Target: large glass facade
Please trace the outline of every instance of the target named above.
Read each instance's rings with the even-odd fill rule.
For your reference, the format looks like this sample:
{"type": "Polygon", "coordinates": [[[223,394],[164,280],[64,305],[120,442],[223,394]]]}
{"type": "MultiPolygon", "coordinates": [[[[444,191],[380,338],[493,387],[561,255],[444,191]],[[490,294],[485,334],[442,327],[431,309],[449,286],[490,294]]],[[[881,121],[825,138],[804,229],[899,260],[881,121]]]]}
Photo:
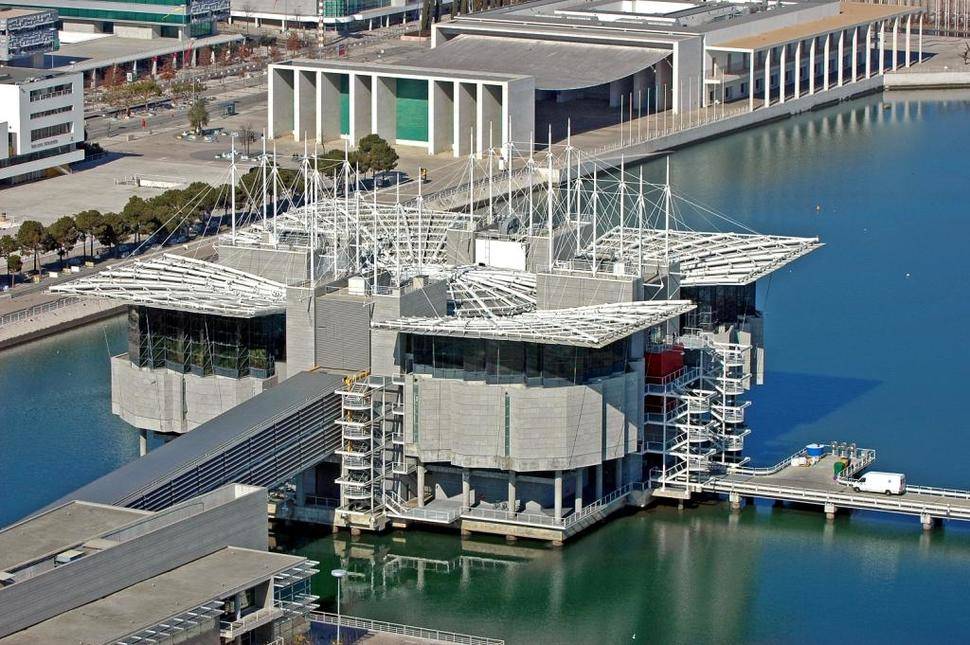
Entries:
{"type": "Polygon", "coordinates": [[[248,319],[175,311],[138,306],[129,308],[129,358],[133,364],[143,367],[159,368],[163,367],[184,373],[190,372],[201,376],[216,375],[238,378],[249,376],[267,378],[275,374],[275,362],[285,358],[284,314],[277,314],[248,319]]]}
{"type": "Polygon", "coordinates": [[[693,301],[698,305],[698,311],[704,311],[709,310],[711,314],[711,323],[716,326],[720,324],[733,324],[743,317],[757,315],[756,304],[756,282],[748,285],[729,285],[686,287],[681,288],[681,298],[693,301]]]}
{"type": "Polygon", "coordinates": [[[406,342],[407,361],[413,373],[433,375],[437,378],[449,378],[500,384],[521,384],[543,386],[557,386],[588,383],[597,379],[623,374],[628,368],[628,344],[626,339],[611,344],[601,349],[593,349],[569,346],[519,342],[417,335],[408,335],[406,342]]]}

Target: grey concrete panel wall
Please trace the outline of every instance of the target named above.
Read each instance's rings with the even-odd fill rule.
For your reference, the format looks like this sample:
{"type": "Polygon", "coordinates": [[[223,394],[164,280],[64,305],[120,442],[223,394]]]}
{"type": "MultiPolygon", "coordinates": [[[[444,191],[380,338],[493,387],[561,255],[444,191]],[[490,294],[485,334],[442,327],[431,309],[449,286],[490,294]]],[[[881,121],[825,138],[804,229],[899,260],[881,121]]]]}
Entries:
{"type": "Polygon", "coordinates": [[[701,106],[701,99],[704,92],[699,92],[698,87],[702,87],[704,72],[704,54],[703,39],[700,35],[696,37],[674,42],[674,62],[672,102],[675,111],[696,109],[701,106]]]}
{"type": "Polygon", "coordinates": [[[433,80],[431,86],[430,104],[431,118],[429,132],[429,154],[436,154],[442,152],[448,152],[453,150],[454,124],[454,110],[455,84],[450,81],[433,80]]]}
{"type": "Polygon", "coordinates": [[[272,138],[280,137],[292,133],[294,128],[294,111],[293,113],[295,83],[293,70],[277,67],[271,67],[269,80],[270,90],[269,121],[270,131],[268,135],[272,138]]]}
{"type": "Polygon", "coordinates": [[[304,282],[309,279],[309,255],[306,250],[261,248],[239,246],[217,245],[218,259],[219,264],[286,284],[295,284],[304,282]]]}
{"type": "Polygon", "coordinates": [[[372,83],[372,76],[361,74],[352,74],[350,81],[350,107],[350,136],[352,144],[356,144],[363,137],[371,133],[372,83]]]}
{"type": "Polygon", "coordinates": [[[451,229],[446,232],[446,246],[447,260],[450,264],[457,265],[475,264],[475,236],[473,232],[463,230],[451,229]]]}
{"type": "Polygon", "coordinates": [[[504,103],[504,117],[505,121],[503,130],[506,138],[519,143],[528,142],[535,129],[535,78],[529,77],[508,82],[505,90],[507,94],[504,103]]]}
{"type": "Polygon", "coordinates": [[[263,380],[249,377],[237,379],[212,375],[204,377],[189,373],[185,374],[164,368],[151,369],[134,366],[125,355],[111,358],[112,386],[112,412],[134,427],[166,433],[184,433],[190,431],[240,403],[273,386],[279,381],[278,375],[263,380]]]}
{"type": "Polygon", "coordinates": [[[631,277],[595,277],[587,275],[576,275],[540,273],[537,277],[537,308],[541,310],[624,302],[640,301],[642,289],[640,279],[631,277]]]}
{"type": "Polygon", "coordinates": [[[530,472],[574,468],[592,465],[636,451],[639,425],[642,419],[643,373],[630,373],[589,385],[554,387],[532,387],[500,385],[416,376],[408,379],[405,389],[405,434],[408,454],[427,462],[448,462],[457,466],[530,472]],[[507,452],[505,432],[506,396],[509,408],[509,435],[507,452]]]}
{"type": "Polygon", "coordinates": [[[454,152],[456,156],[466,156],[472,152],[472,147],[477,139],[476,129],[477,107],[477,87],[476,83],[455,82],[455,91],[454,142],[454,152]]]}
{"type": "Polygon", "coordinates": [[[316,102],[317,92],[316,83],[318,74],[311,70],[295,70],[295,81],[296,85],[294,103],[294,140],[300,141],[306,138],[309,142],[317,138],[316,125],[316,102]]]}
{"type": "Polygon", "coordinates": [[[366,370],[370,367],[370,304],[359,298],[350,298],[344,299],[334,295],[316,298],[316,339],[315,362],[317,366],[327,369],[344,370],[356,372],[366,370]]]}
{"type": "Polygon", "coordinates": [[[382,76],[374,76],[372,92],[372,130],[386,140],[392,142],[396,140],[396,96],[397,78],[382,76]]]}
{"type": "Polygon", "coordinates": [[[392,331],[371,329],[371,358],[370,369],[373,374],[379,376],[391,376],[401,373],[401,364],[402,360],[400,342],[401,337],[398,332],[392,331]]]}
{"type": "MultiPolygon", "coordinates": [[[[229,545],[266,551],[268,544],[266,525],[266,491],[262,490],[210,508],[200,508],[198,501],[190,500],[183,504],[200,512],[109,548],[91,553],[80,559],[4,588],[0,588],[0,638],[22,629],[212,553],[229,545]]],[[[182,504],[161,513],[179,513],[182,504]]]]}
{"type": "Polygon", "coordinates": [[[289,373],[295,373],[311,369],[315,366],[316,335],[316,310],[313,292],[308,289],[291,287],[287,289],[286,322],[285,321],[287,368],[289,373]]]}
{"type": "Polygon", "coordinates": [[[330,141],[340,138],[340,74],[321,72],[318,82],[318,93],[317,116],[323,141],[330,141]]]}
{"type": "Polygon", "coordinates": [[[478,85],[478,119],[479,127],[477,133],[478,137],[477,152],[481,154],[488,150],[489,145],[498,146],[502,143],[503,109],[502,100],[503,90],[501,85],[486,84],[482,83],[478,85]]]}

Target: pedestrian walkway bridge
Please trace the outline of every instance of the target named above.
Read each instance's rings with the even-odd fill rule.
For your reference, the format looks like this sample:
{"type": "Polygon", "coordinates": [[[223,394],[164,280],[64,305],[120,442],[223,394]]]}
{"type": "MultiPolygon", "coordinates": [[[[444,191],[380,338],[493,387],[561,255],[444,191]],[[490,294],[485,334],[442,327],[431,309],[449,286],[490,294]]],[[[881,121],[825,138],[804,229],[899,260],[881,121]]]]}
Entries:
{"type": "Polygon", "coordinates": [[[52,503],[49,508],[77,499],[92,502],[149,510],[159,510],[232,482],[272,488],[281,484],[332,455],[340,441],[340,430],[334,423],[340,412],[340,398],[335,392],[343,382],[343,377],[318,371],[300,373],[139,458],[52,503]]]}
{"type": "MultiPolygon", "coordinates": [[[[855,491],[852,487],[856,476],[875,462],[875,452],[871,450],[858,450],[846,472],[836,480],[833,475],[833,462],[838,457],[829,452],[812,466],[794,466],[792,457],[770,468],[737,468],[698,484],[695,492],[727,494],[733,506],[738,507],[742,497],[759,498],[818,505],[823,507],[828,517],[833,517],[838,509],[856,509],[908,515],[919,517],[924,527],[931,528],[935,521],[944,519],[970,521],[970,491],[929,487],[908,484],[904,495],[889,495],[855,491]]],[[[803,451],[793,457],[804,456],[803,451]]]]}

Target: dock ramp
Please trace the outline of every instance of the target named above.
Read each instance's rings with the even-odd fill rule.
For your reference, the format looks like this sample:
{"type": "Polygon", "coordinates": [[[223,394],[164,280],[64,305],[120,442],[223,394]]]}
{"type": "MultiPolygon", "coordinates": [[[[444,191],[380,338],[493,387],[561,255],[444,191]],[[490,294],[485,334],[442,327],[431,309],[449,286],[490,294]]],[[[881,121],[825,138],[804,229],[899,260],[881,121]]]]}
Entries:
{"type": "Polygon", "coordinates": [[[277,486],[331,456],[340,443],[340,428],[333,423],[339,417],[341,406],[340,397],[334,392],[343,384],[343,377],[318,371],[299,373],[275,387],[265,391],[162,446],[52,503],[48,509],[74,499],[148,510],[159,510],[232,482],[267,487],[277,486]]]}

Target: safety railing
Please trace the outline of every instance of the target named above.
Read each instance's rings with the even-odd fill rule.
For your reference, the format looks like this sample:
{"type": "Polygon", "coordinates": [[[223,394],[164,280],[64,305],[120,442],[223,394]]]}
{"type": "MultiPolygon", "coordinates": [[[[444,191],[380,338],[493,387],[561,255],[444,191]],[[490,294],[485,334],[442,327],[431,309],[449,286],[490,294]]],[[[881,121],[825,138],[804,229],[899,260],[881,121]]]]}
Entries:
{"type": "Polygon", "coordinates": [[[407,519],[412,519],[434,523],[445,524],[451,524],[459,517],[460,511],[457,507],[449,510],[434,509],[412,506],[393,491],[385,491],[384,496],[385,505],[391,515],[407,519]]]}
{"type": "Polygon", "coordinates": [[[36,316],[44,314],[64,308],[81,302],[81,298],[75,297],[65,297],[49,302],[36,305],[12,312],[0,316],[0,327],[30,319],[36,316]]]}
{"type": "Polygon", "coordinates": [[[364,631],[377,634],[390,634],[394,635],[447,643],[457,643],[469,645],[505,645],[503,640],[407,625],[344,615],[339,616],[329,612],[311,612],[309,621],[323,624],[364,631]]]}

